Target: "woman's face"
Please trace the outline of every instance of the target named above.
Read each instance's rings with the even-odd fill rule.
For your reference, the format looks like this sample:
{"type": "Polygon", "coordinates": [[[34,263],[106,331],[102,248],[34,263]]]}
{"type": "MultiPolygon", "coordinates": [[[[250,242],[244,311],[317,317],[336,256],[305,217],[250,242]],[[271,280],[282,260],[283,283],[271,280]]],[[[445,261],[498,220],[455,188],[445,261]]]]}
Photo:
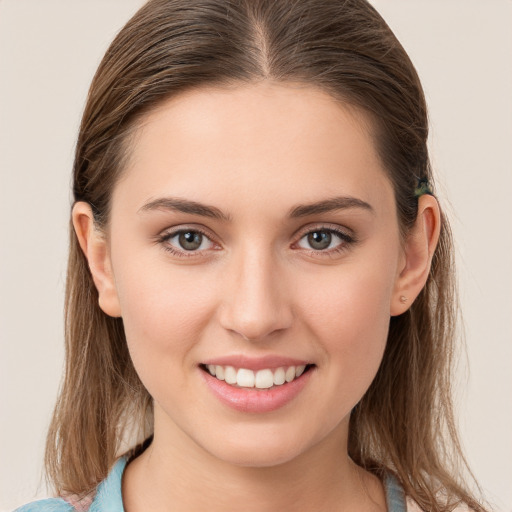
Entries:
{"type": "Polygon", "coordinates": [[[283,463],[334,440],[346,442],[349,413],[366,391],[378,370],[385,346],[397,279],[404,264],[392,188],[378,158],[364,117],[310,86],[266,84],[223,89],[200,89],[173,98],[147,116],[132,144],[130,162],[113,193],[109,239],[109,252],[118,306],[103,306],[108,314],[119,308],[135,369],[155,401],[155,438],[179,439],[182,449],[210,455],[235,464],[261,466],[283,463]]]}

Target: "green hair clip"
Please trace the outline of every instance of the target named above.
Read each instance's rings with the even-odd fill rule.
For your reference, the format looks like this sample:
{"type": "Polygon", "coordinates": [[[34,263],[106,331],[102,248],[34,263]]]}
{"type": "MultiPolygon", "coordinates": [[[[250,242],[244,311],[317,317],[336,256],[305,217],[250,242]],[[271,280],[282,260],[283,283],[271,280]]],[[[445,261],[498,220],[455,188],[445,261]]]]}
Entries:
{"type": "Polygon", "coordinates": [[[418,183],[415,189],[414,193],[415,197],[419,198],[421,196],[425,194],[427,194],[432,195],[432,191],[429,184],[428,179],[424,178],[418,180],[418,183]]]}

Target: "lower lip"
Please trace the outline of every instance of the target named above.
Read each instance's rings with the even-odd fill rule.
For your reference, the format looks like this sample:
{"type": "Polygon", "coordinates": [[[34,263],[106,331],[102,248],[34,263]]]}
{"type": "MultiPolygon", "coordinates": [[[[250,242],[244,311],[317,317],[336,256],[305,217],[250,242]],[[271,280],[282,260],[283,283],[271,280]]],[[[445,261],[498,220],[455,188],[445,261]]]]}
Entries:
{"type": "Polygon", "coordinates": [[[309,380],[313,371],[313,367],[311,369],[289,383],[267,389],[263,389],[236,387],[230,385],[214,377],[204,370],[200,370],[209,388],[213,393],[221,402],[238,411],[249,413],[262,413],[274,411],[284,406],[293,400],[302,390],[309,380]]]}

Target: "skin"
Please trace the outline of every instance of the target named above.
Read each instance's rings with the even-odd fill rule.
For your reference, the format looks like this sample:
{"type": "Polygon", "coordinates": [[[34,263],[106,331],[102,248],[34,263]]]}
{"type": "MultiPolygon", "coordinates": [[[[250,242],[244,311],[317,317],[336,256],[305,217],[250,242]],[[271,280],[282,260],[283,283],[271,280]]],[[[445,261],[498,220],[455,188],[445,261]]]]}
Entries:
{"type": "Polygon", "coordinates": [[[129,348],[136,370],[155,402],[155,431],[153,444],[127,467],[122,485],[126,512],[173,510],[359,510],[386,510],[383,488],[378,479],[355,465],[347,455],[348,422],[351,409],[361,399],[377,372],[385,346],[390,317],[404,312],[424,286],[439,233],[439,209],[433,196],[421,196],[416,224],[405,241],[400,239],[393,190],[374,147],[366,116],[308,85],[265,83],[189,91],[164,103],[145,118],[132,144],[130,161],[113,192],[111,218],[105,233],[94,228],[90,206],[78,202],[73,209],[74,228],[90,265],[104,313],[123,318],[129,348]],[[207,359],[232,354],[251,356],[274,354],[307,360],[315,365],[306,387],[289,403],[274,412],[250,415],[224,406],[206,387],[198,365],[207,359]],[[149,202],[170,196],[214,206],[231,218],[223,220],[161,208],[143,209],[149,202]],[[323,201],[337,196],[352,197],[371,205],[371,209],[355,206],[291,219],[287,213],[297,205],[323,201]],[[190,258],[169,253],[169,246],[186,254],[177,237],[162,238],[177,229],[202,229],[208,236],[190,258]],[[312,247],[307,233],[324,233],[336,228],[353,237],[351,243],[332,233],[328,249],[312,247]]]}

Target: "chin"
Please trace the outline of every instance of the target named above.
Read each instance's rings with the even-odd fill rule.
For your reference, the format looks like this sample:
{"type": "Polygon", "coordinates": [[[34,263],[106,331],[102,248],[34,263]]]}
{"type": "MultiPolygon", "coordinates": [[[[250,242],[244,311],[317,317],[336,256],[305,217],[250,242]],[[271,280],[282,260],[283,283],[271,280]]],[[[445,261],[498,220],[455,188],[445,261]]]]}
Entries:
{"type": "Polygon", "coordinates": [[[272,467],[288,463],[305,453],[313,443],[308,443],[306,439],[302,439],[295,433],[255,433],[251,435],[247,434],[239,437],[233,436],[218,442],[212,444],[210,448],[203,446],[214,457],[234,466],[259,468],[272,467]]]}
{"type": "Polygon", "coordinates": [[[301,450],[290,451],[280,450],[277,452],[272,449],[268,449],[264,447],[260,447],[253,449],[246,446],[237,450],[234,446],[221,454],[217,449],[212,455],[231,465],[242,467],[261,468],[273,467],[288,463],[301,454],[301,450]]]}

